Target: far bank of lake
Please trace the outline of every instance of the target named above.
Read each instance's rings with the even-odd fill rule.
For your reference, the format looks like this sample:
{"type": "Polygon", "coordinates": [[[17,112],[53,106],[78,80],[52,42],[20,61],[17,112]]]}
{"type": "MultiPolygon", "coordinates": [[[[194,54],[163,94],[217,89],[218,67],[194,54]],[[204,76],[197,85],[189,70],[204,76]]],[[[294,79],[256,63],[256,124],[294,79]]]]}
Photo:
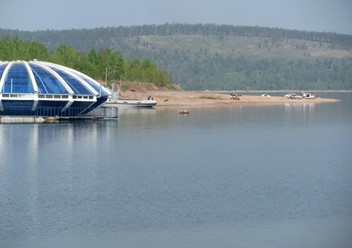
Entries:
{"type": "MultiPolygon", "coordinates": [[[[264,96],[261,95],[269,91],[257,92],[246,92],[240,91],[236,92],[218,91],[181,91],[147,90],[145,91],[127,91],[122,93],[122,98],[131,99],[146,99],[151,95],[157,102],[156,108],[161,107],[170,107],[174,106],[185,107],[205,107],[228,106],[240,104],[289,104],[312,103],[328,103],[339,101],[335,99],[323,97],[319,97],[312,99],[288,99],[283,96],[288,92],[270,92],[264,96]],[[237,99],[231,96],[231,92],[240,95],[237,99]],[[276,93],[275,95],[271,95],[271,93],[276,93]]],[[[301,93],[297,93],[297,95],[302,95],[301,93]]]]}

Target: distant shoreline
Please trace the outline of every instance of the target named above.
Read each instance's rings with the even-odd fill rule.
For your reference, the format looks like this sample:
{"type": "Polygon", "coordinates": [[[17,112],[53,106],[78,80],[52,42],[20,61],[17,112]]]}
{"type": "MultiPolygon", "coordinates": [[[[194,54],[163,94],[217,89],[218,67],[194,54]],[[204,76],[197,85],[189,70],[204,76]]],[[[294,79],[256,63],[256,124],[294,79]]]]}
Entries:
{"type": "MultiPolygon", "coordinates": [[[[337,102],[337,99],[322,98],[320,97],[313,99],[289,99],[284,97],[284,95],[280,96],[269,96],[253,95],[252,93],[286,92],[286,91],[167,91],[149,90],[151,91],[135,92],[123,92],[121,96],[125,99],[139,99],[141,100],[146,99],[150,96],[154,98],[157,102],[156,108],[163,107],[178,107],[182,108],[187,107],[207,107],[230,106],[238,106],[242,104],[270,105],[271,104],[295,104],[318,103],[330,103],[337,102]],[[232,92],[240,94],[239,100],[233,99],[230,94],[232,92]]],[[[290,92],[295,92],[293,91],[287,91],[290,92]]]]}
{"type": "Polygon", "coordinates": [[[348,93],[352,93],[352,90],[235,90],[231,91],[227,90],[213,90],[215,91],[209,90],[210,91],[205,90],[204,92],[208,92],[225,93],[237,92],[240,93],[264,93],[268,92],[273,93],[278,93],[293,92],[297,93],[298,92],[305,92],[322,93],[342,93],[346,92],[348,93]]]}

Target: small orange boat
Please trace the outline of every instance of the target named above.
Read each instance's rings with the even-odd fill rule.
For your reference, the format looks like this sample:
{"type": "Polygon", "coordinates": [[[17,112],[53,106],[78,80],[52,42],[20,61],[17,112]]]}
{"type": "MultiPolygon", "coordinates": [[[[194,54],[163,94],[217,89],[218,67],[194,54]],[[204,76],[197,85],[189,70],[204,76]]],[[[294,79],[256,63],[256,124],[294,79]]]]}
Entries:
{"type": "Polygon", "coordinates": [[[181,110],[179,110],[178,113],[184,115],[189,114],[189,111],[185,109],[181,110]]]}

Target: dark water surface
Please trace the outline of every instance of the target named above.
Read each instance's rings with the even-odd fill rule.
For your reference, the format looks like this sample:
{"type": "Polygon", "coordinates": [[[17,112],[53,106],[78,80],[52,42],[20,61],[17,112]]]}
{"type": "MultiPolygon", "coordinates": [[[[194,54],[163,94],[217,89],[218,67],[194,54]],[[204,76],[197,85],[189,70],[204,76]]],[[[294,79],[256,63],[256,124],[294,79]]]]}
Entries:
{"type": "Polygon", "coordinates": [[[118,121],[110,121],[40,124],[0,124],[0,247],[320,247],[352,247],[352,93],[327,93],[323,96],[340,98],[340,102],[335,103],[262,106],[243,106],[219,108],[191,108],[189,116],[179,116],[176,109],[121,111],[118,121]]]}

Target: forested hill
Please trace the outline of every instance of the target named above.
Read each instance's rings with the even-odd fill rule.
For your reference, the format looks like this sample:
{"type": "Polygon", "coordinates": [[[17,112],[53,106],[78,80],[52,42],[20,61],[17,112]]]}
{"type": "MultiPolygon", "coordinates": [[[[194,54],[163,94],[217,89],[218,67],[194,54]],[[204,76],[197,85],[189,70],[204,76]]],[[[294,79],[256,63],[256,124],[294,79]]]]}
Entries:
{"type": "Polygon", "coordinates": [[[140,26],[54,31],[53,30],[29,32],[14,30],[0,30],[0,38],[7,36],[17,36],[26,40],[35,40],[45,44],[50,49],[55,49],[61,45],[67,45],[80,51],[87,52],[93,49],[109,48],[121,52],[127,59],[150,59],[168,72],[173,77],[173,81],[180,84],[184,89],[250,90],[257,89],[265,90],[282,89],[352,89],[352,35],[331,33],[290,30],[275,28],[251,27],[208,24],[209,25],[167,24],[163,25],[146,25],[140,26]]]}

